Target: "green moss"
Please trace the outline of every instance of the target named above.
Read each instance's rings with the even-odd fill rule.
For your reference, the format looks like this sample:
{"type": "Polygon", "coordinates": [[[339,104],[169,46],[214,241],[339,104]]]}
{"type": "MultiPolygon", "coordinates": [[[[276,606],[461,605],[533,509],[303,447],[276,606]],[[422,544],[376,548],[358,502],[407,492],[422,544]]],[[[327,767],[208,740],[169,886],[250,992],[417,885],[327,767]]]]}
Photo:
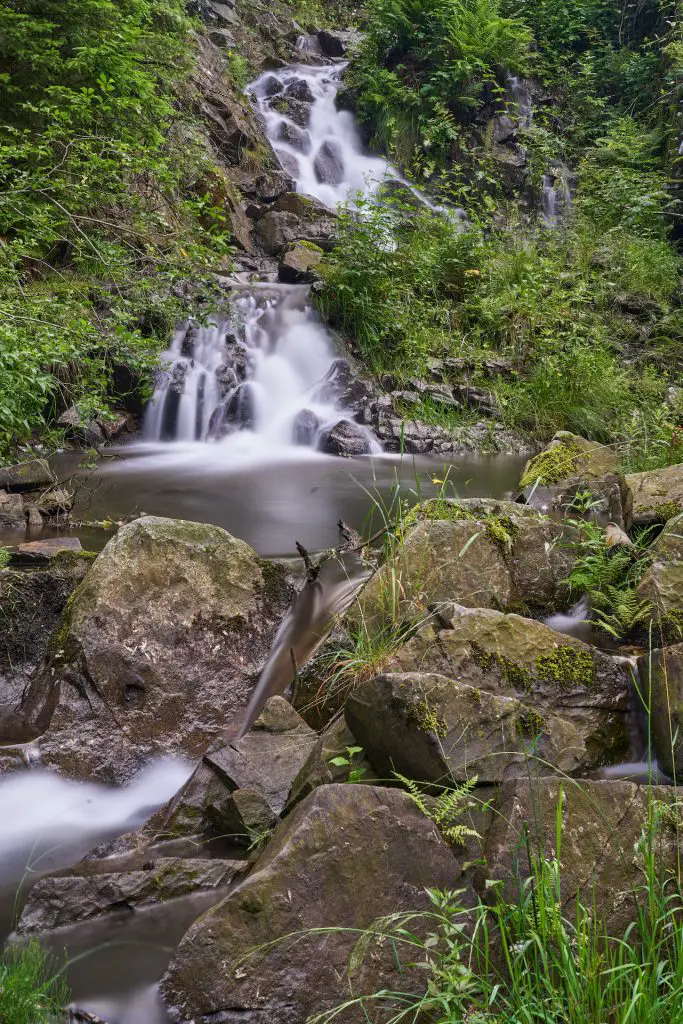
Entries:
{"type": "Polygon", "coordinates": [[[491,514],[486,516],[485,520],[486,524],[486,533],[489,538],[505,550],[509,550],[512,546],[515,537],[518,532],[518,528],[509,517],[491,514]]]}
{"type": "Polygon", "coordinates": [[[581,651],[567,645],[562,645],[550,654],[540,656],[536,661],[538,676],[541,681],[563,688],[573,688],[577,686],[585,688],[591,687],[595,681],[595,673],[592,655],[587,651],[581,651]]]}
{"type": "Polygon", "coordinates": [[[527,668],[497,653],[496,654],[483,650],[477,643],[471,643],[470,647],[474,660],[484,671],[488,672],[495,668],[499,670],[506,681],[513,689],[530,692],[532,688],[532,676],[527,668]]]}
{"type": "Polygon", "coordinates": [[[66,660],[66,653],[71,625],[74,603],[82,586],[78,586],[69,597],[64,608],[60,622],[49,643],[48,652],[50,656],[66,660]]]}
{"type": "Polygon", "coordinates": [[[407,709],[407,716],[410,722],[415,725],[424,732],[433,734],[439,737],[446,737],[448,730],[447,723],[443,717],[438,714],[425,697],[423,700],[410,703],[407,709]]]}
{"type": "Polygon", "coordinates": [[[654,510],[660,520],[666,522],[683,512],[683,508],[679,502],[675,500],[671,500],[655,506],[654,510]]]}
{"type": "Polygon", "coordinates": [[[518,718],[516,725],[517,730],[523,738],[532,739],[538,738],[544,730],[545,726],[545,718],[539,713],[532,710],[528,710],[518,718]]]}
{"type": "Polygon", "coordinates": [[[68,570],[72,569],[79,564],[93,562],[98,556],[99,552],[87,551],[67,551],[60,552],[51,560],[50,569],[61,570],[68,570]]]}
{"type": "Polygon", "coordinates": [[[456,502],[442,498],[434,498],[416,506],[408,512],[403,524],[406,528],[420,522],[433,520],[450,522],[469,521],[476,521],[477,517],[468,509],[456,502]]]}
{"type": "Polygon", "coordinates": [[[295,243],[297,247],[302,248],[320,255],[324,255],[324,250],[319,246],[314,243],[307,240],[300,240],[295,243]]]}
{"type": "Polygon", "coordinates": [[[575,442],[567,439],[563,439],[546,449],[530,460],[520,483],[521,488],[533,486],[538,479],[542,485],[554,484],[569,477],[576,471],[578,461],[584,453],[575,442]]]}

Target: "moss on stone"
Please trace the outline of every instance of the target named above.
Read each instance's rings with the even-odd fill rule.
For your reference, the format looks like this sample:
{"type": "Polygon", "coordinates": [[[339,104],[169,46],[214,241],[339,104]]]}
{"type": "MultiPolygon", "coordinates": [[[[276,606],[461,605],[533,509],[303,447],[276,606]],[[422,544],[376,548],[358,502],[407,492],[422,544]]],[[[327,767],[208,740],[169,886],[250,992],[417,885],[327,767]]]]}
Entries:
{"type": "Polygon", "coordinates": [[[503,677],[513,689],[530,692],[532,687],[532,675],[526,667],[517,663],[498,653],[494,654],[484,650],[476,643],[471,643],[470,648],[475,661],[485,672],[496,668],[500,671],[503,677]]]}
{"type": "Polygon", "coordinates": [[[569,439],[562,439],[546,449],[530,460],[520,483],[521,488],[532,486],[539,480],[541,484],[546,485],[555,484],[569,477],[576,472],[579,460],[584,454],[580,447],[573,441],[569,439]]]}
{"type": "Polygon", "coordinates": [[[518,719],[516,724],[517,730],[523,738],[532,739],[538,738],[543,732],[545,728],[545,719],[541,714],[533,710],[526,710],[518,719]]]}
{"type": "Polygon", "coordinates": [[[406,528],[420,522],[433,520],[451,522],[470,521],[474,522],[478,519],[472,512],[456,502],[441,498],[434,498],[416,506],[407,513],[403,524],[406,528]]]}
{"type": "Polygon", "coordinates": [[[547,683],[555,685],[561,688],[571,688],[577,686],[585,688],[592,686],[595,680],[595,673],[592,656],[588,651],[578,650],[568,645],[563,645],[556,648],[552,653],[538,657],[536,663],[539,679],[547,683]]]}
{"type": "Polygon", "coordinates": [[[512,546],[515,537],[518,532],[518,528],[514,522],[508,516],[500,516],[493,514],[489,514],[485,518],[487,536],[495,543],[505,550],[509,550],[512,546]]]}
{"type": "Polygon", "coordinates": [[[683,508],[678,500],[671,500],[655,506],[654,511],[658,517],[662,522],[666,522],[683,512],[683,508]]]}
{"type": "Polygon", "coordinates": [[[422,700],[409,703],[407,711],[407,715],[410,722],[411,722],[424,732],[433,734],[439,737],[446,737],[448,730],[447,723],[443,717],[438,714],[426,698],[422,700]]]}
{"type": "Polygon", "coordinates": [[[66,550],[60,552],[51,559],[50,568],[54,570],[70,570],[81,563],[89,563],[94,561],[98,556],[99,552],[87,551],[72,551],[66,550]]]}

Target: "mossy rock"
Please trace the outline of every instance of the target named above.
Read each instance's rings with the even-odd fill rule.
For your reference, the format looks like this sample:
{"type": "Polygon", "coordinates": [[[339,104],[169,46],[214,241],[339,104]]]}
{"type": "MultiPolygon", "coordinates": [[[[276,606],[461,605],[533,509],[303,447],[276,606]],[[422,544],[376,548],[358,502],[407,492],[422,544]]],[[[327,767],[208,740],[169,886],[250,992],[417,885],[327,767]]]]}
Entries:
{"type": "Polygon", "coordinates": [[[546,448],[527,463],[520,484],[523,489],[533,487],[537,482],[543,486],[554,485],[577,478],[597,480],[618,470],[619,459],[615,452],[610,448],[588,440],[578,435],[563,431],[558,432],[546,448]]]}
{"type": "MultiPolygon", "coordinates": [[[[625,479],[628,490],[632,520],[634,525],[640,527],[665,523],[683,513],[683,463],[663,469],[634,474],[628,474],[625,479]]],[[[683,528],[677,532],[683,533],[683,528]]]]}
{"type": "Polygon", "coordinates": [[[28,687],[23,711],[40,739],[43,762],[79,776],[124,781],[152,757],[165,752],[198,759],[209,741],[241,712],[267,658],[275,634],[291,595],[283,568],[263,562],[246,544],[214,526],[146,516],[122,528],[92,564],[81,586],[73,593],[50,645],[50,657],[28,687]]]}
{"type": "Polygon", "coordinates": [[[673,646],[655,650],[641,657],[638,664],[640,679],[648,680],[651,688],[651,710],[650,715],[653,745],[657,760],[665,773],[679,782],[683,776],[683,642],[673,646]]]}

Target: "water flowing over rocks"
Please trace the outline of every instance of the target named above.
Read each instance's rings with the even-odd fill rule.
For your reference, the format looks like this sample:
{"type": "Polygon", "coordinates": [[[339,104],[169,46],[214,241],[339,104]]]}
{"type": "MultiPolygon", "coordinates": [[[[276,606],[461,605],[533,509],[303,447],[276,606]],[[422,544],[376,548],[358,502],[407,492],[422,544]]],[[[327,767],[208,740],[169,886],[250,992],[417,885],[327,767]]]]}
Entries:
{"type": "MultiPolygon", "coordinates": [[[[401,791],[369,786],[331,785],[314,790],[276,831],[252,874],[225,900],[199,919],[182,940],[161,985],[165,1000],[176,1012],[176,1020],[202,1022],[267,1019],[272,1024],[300,1024],[311,1014],[336,1005],[346,997],[345,976],[350,953],[358,938],[355,929],[366,927],[379,916],[403,909],[427,909],[426,887],[457,888],[462,866],[431,823],[401,791]],[[343,930],[308,934],[307,929],[330,927],[343,930]]],[[[398,983],[392,952],[379,946],[353,981],[357,994],[398,983]]]]}
{"type": "Polygon", "coordinates": [[[209,740],[225,729],[244,706],[267,656],[280,619],[291,597],[283,569],[259,559],[248,546],[216,527],[148,517],[122,528],[100,555],[72,597],[46,659],[29,686],[23,705],[24,717],[40,740],[42,761],[74,776],[122,782],[157,753],[173,753],[199,758],[209,740]]]}

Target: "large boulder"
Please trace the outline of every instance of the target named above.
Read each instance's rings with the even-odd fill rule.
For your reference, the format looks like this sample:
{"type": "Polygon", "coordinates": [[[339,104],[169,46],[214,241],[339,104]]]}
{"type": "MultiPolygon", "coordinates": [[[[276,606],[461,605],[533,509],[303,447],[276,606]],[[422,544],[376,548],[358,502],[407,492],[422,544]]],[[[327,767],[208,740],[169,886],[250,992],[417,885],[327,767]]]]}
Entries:
{"type": "Polygon", "coordinates": [[[163,752],[199,759],[210,740],[226,729],[243,709],[267,658],[277,627],[291,595],[283,568],[259,559],[248,546],[217,527],[147,516],[122,528],[104,549],[73,596],[51,644],[50,654],[32,681],[24,702],[24,713],[40,742],[43,762],[75,775],[123,782],[152,757],[163,752]]]}
{"type": "Polygon", "coordinates": [[[293,782],[303,767],[317,742],[316,735],[283,697],[271,698],[249,732],[241,739],[221,746],[205,755],[202,762],[185,786],[165,810],[155,816],[155,830],[165,835],[212,835],[230,839],[233,843],[250,845],[274,826],[284,810],[293,782]]]}
{"type": "Polygon", "coordinates": [[[363,615],[372,617],[397,615],[415,620],[427,613],[434,613],[449,621],[453,606],[536,609],[551,610],[568,603],[569,591],[565,582],[576,560],[576,530],[546,519],[528,506],[501,503],[488,499],[445,500],[435,499],[418,506],[407,518],[415,522],[391,563],[381,568],[362,594],[359,605],[363,615]]]}
{"type": "Polygon", "coordinates": [[[477,773],[482,782],[498,782],[530,771],[539,775],[558,768],[566,773],[579,773],[626,759],[630,745],[628,718],[631,665],[624,659],[615,659],[570,637],[562,637],[540,622],[489,610],[459,608],[449,630],[425,628],[388,661],[386,674],[362,684],[346,699],[346,722],[381,778],[395,766],[402,774],[430,782],[467,778],[477,773]]]}
{"type": "Polygon", "coordinates": [[[683,463],[663,469],[627,475],[625,479],[628,492],[628,502],[633,523],[636,527],[663,523],[683,513],[683,463]]]}
{"type": "Polygon", "coordinates": [[[280,282],[292,284],[302,284],[311,283],[317,279],[316,270],[319,266],[323,257],[323,249],[311,243],[297,242],[287,246],[280,259],[278,274],[280,282]]]}
{"type": "MultiPolygon", "coordinates": [[[[255,871],[223,901],[195,922],[183,939],[160,986],[165,1000],[179,1021],[201,1024],[237,1019],[282,1024],[302,1024],[312,1014],[333,1007],[347,997],[348,962],[359,932],[380,916],[402,910],[420,910],[429,907],[425,887],[455,889],[461,877],[461,865],[429,819],[400,791],[366,786],[332,785],[316,789],[281,825],[258,862],[255,871]]],[[[407,983],[396,975],[393,950],[385,945],[376,947],[354,979],[355,994],[407,983]]]]}
{"type": "Polygon", "coordinates": [[[2,531],[25,532],[27,524],[23,498],[21,494],[13,493],[8,493],[4,490],[0,490],[0,528],[2,531]]]}
{"type": "Polygon", "coordinates": [[[292,193],[285,193],[270,206],[265,214],[258,219],[255,229],[256,237],[267,255],[279,255],[287,244],[294,242],[309,242],[325,248],[329,247],[336,228],[336,216],[322,204],[311,198],[292,193]]]}
{"type": "MultiPolygon", "coordinates": [[[[677,790],[670,787],[640,787],[629,782],[574,782],[553,778],[507,783],[502,786],[487,841],[486,856],[490,878],[502,882],[504,896],[513,903],[520,897],[520,887],[529,876],[530,866],[538,855],[561,861],[560,901],[563,912],[570,921],[574,918],[577,901],[605,916],[608,935],[623,935],[628,925],[636,919],[638,901],[645,894],[646,850],[645,839],[653,808],[674,804],[680,799],[677,790]],[[557,806],[561,807],[562,847],[557,849],[557,806]]],[[[664,880],[668,871],[675,874],[679,842],[679,832],[672,814],[672,826],[661,826],[657,840],[656,859],[664,880]]]]}
{"type": "Polygon", "coordinates": [[[660,766],[670,778],[683,779],[683,642],[673,646],[655,650],[640,658],[638,664],[639,674],[646,699],[650,699],[650,725],[654,750],[660,766]]]}
{"type": "Polygon", "coordinates": [[[625,496],[623,478],[619,476],[619,456],[613,449],[568,432],[562,431],[557,433],[548,446],[527,463],[520,484],[526,500],[540,510],[566,512],[578,493],[590,491],[595,502],[592,514],[604,522],[612,521],[623,527],[631,524],[624,512],[625,496]]]}

